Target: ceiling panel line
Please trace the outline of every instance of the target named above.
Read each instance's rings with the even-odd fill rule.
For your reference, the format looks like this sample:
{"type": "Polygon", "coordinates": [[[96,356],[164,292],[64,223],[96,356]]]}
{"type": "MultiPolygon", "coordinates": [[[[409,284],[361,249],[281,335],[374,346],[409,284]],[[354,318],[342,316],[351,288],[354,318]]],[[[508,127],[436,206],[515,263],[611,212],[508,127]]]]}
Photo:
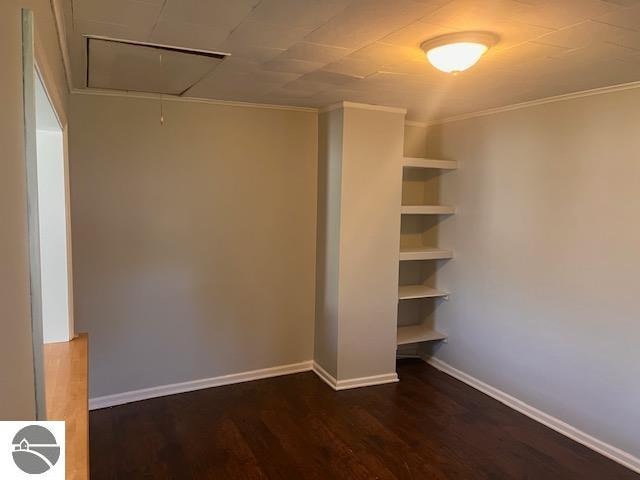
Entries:
{"type": "Polygon", "coordinates": [[[153,25],[149,33],[146,38],[147,40],[151,40],[152,36],[156,29],[164,11],[168,0],[164,0],[153,25]]]}

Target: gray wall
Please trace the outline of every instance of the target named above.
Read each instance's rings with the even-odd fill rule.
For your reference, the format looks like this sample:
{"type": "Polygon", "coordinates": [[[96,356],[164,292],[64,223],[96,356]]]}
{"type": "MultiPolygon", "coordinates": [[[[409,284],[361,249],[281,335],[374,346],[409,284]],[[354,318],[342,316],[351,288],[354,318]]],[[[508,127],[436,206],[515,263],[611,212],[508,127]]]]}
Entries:
{"type": "Polygon", "coordinates": [[[316,113],[164,101],[165,126],[160,126],[158,100],[88,95],[71,95],[70,154],[76,329],[90,333],[90,397],[306,361],[312,359],[315,287],[316,184],[317,172],[317,117],[316,113]]]}
{"type": "Polygon", "coordinates": [[[334,110],[319,115],[319,168],[317,305],[315,332],[315,361],[339,382],[375,376],[395,377],[396,326],[401,184],[401,160],[403,143],[404,111],[385,111],[365,105],[347,103],[334,110]]]}
{"type": "Polygon", "coordinates": [[[449,334],[449,343],[437,350],[436,357],[519,399],[635,456],[640,456],[640,308],[638,303],[640,258],[640,88],[553,103],[440,125],[430,129],[428,145],[431,155],[460,161],[459,171],[442,176],[442,202],[458,206],[458,213],[439,226],[440,243],[454,248],[457,257],[438,271],[439,285],[452,291],[452,299],[436,311],[438,327],[449,334]]]}
{"type": "Polygon", "coordinates": [[[24,149],[22,74],[21,8],[31,8],[34,12],[38,47],[41,60],[46,61],[52,84],[60,94],[60,108],[64,109],[66,102],[66,88],[51,6],[49,0],[3,0],[0,4],[0,42],[2,46],[2,67],[0,73],[0,142],[2,149],[0,164],[0,268],[0,321],[2,334],[0,338],[0,420],[30,419],[35,417],[35,400],[31,333],[28,244],[27,233],[26,179],[24,149]]]}
{"type": "Polygon", "coordinates": [[[396,330],[398,282],[400,211],[402,180],[401,162],[403,146],[404,113],[374,110],[356,107],[345,107],[344,112],[340,241],[340,271],[338,380],[395,374],[396,330]]]}
{"type": "Polygon", "coordinates": [[[319,114],[318,125],[318,190],[317,235],[316,290],[316,308],[314,346],[314,360],[332,376],[337,379],[338,364],[339,281],[341,194],[343,139],[343,109],[338,109],[319,114]]]}

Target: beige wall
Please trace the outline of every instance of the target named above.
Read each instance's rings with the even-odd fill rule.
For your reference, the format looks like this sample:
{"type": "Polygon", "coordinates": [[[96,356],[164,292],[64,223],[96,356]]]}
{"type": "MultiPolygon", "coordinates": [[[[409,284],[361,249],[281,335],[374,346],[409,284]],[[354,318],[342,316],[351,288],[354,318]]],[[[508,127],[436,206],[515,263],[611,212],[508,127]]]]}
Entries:
{"type": "Polygon", "coordinates": [[[339,301],[341,191],[343,138],[343,109],[337,109],[319,114],[318,125],[318,194],[317,235],[316,290],[316,308],[314,346],[314,360],[332,376],[337,379],[338,363],[339,301]]]}
{"type": "Polygon", "coordinates": [[[395,373],[396,332],[398,276],[401,185],[404,113],[372,110],[348,107],[344,109],[344,117],[340,244],[340,320],[338,363],[338,380],[357,378],[395,373]]]}
{"type": "Polygon", "coordinates": [[[458,206],[457,214],[439,226],[440,243],[454,248],[456,259],[446,263],[437,273],[440,286],[453,292],[451,299],[436,310],[438,328],[449,334],[449,342],[436,351],[437,357],[455,367],[635,456],[640,456],[640,308],[638,303],[640,260],[640,89],[635,89],[553,103],[441,125],[429,130],[429,154],[460,161],[459,171],[443,175],[441,201],[458,206]]]}
{"type": "Polygon", "coordinates": [[[317,117],[316,113],[164,101],[165,126],[159,124],[160,105],[157,100],[72,94],[70,147],[76,328],[90,333],[90,393],[92,397],[306,361],[312,359],[315,291],[316,182],[317,174],[317,117]]]}
{"type": "Polygon", "coordinates": [[[396,327],[400,216],[401,171],[404,113],[384,111],[367,106],[348,104],[320,115],[318,249],[317,305],[315,351],[315,361],[339,382],[380,375],[394,379],[395,373],[396,327]]]}
{"type": "Polygon", "coordinates": [[[61,101],[58,107],[64,109],[66,102],[66,88],[55,26],[49,0],[3,0],[0,4],[0,37],[2,65],[0,69],[0,142],[2,153],[0,164],[0,276],[0,320],[1,324],[0,347],[0,419],[29,419],[35,416],[35,403],[29,293],[29,262],[28,257],[25,162],[24,156],[22,71],[21,8],[28,8],[34,11],[37,47],[42,61],[46,61],[50,83],[48,87],[57,89],[61,101]]]}

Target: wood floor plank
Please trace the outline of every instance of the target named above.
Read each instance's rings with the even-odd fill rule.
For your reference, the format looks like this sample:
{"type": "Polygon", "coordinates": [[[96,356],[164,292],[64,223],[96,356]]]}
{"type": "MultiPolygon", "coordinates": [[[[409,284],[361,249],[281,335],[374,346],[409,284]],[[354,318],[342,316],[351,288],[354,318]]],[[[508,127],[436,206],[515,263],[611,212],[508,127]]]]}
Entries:
{"type": "Polygon", "coordinates": [[[400,383],[335,392],[310,372],[174,395],[91,412],[90,416],[91,480],[168,479],[350,479],[499,480],[503,479],[586,480],[640,480],[640,476],[418,360],[402,360],[398,365],[400,383]]]}
{"type": "Polygon", "coordinates": [[[86,480],[89,474],[88,417],[88,378],[87,374],[88,366],[88,338],[86,334],[82,334],[70,341],[45,344],[43,353],[44,357],[44,369],[47,418],[51,420],[65,421],[66,441],[67,448],[66,467],[66,478],[70,480],[86,480]]]}

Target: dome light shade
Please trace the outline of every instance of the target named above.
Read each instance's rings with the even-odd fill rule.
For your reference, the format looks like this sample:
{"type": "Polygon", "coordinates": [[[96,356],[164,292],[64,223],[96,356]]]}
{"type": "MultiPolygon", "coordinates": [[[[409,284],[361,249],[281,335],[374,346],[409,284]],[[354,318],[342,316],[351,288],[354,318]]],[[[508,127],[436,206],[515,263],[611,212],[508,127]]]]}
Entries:
{"type": "Polygon", "coordinates": [[[497,37],[493,34],[482,32],[469,32],[444,35],[424,42],[420,47],[425,51],[428,61],[436,68],[447,73],[457,73],[466,70],[475,64],[488,49],[497,42],[497,37]]]}
{"type": "Polygon", "coordinates": [[[427,52],[427,57],[429,61],[433,66],[442,71],[448,73],[454,73],[463,71],[474,65],[487,50],[487,46],[482,44],[469,42],[459,42],[433,48],[427,52]]]}

